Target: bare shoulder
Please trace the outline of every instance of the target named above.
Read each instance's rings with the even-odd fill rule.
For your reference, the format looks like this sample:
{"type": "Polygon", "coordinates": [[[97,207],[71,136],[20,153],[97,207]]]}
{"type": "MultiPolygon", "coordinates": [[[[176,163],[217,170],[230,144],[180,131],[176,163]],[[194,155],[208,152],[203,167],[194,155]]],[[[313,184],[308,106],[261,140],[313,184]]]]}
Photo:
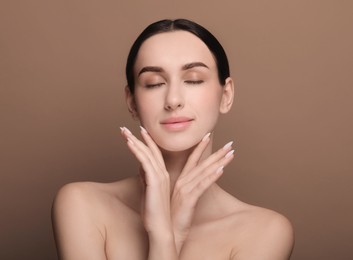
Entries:
{"type": "Polygon", "coordinates": [[[272,210],[267,209],[243,203],[241,209],[234,214],[234,218],[239,218],[243,223],[242,228],[241,226],[243,236],[237,240],[232,255],[232,259],[259,259],[264,260],[268,259],[275,260],[280,260],[289,259],[294,245],[294,234],[292,225],[288,219],[283,215],[272,210]]]}
{"type": "MultiPolygon", "coordinates": [[[[90,209],[100,205],[99,201],[101,201],[102,197],[108,195],[106,186],[104,184],[91,182],[76,182],[67,184],[60,188],[54,200],[53,207],[53,216],[62,215],[70,215],[73,217],[80,212],[87,214],[90,209]]],[[[94,217],[91,215],[87,215],[85,216],[94,217]]]]}
{"type": "Polygon", "coordinates": [[[128,205],[132,205],[134,203],[132,194],[137,193],[139,189],[137,185],[136,178],[128,178],[120,181],[109,183],[87,182],[76,182],[67,184],[60,188],[55,198],[53,205],[53,213],[57,210],[61,211],[61,207],[65,207],[65,211],[71,207],[74,209],[80,208],[82,210],[90,210],[92,207],[96,213],[98,208],[102,207],[111,202],[116,203],[119,201],[128,205]]]}
{"type": "Polygon", "coordinates": [[[60,188],[54,200],[53,207],[53,214],[71,214],[82,210],[86,211],[99,201],[106,192],[105,191],[104,184],[91,182],[76,182],[67,184],[60,188]]]}
{"type": "MultiPolygon", "coordinates": [[[[52,219],[55,239],[59,254],[60,259],[105,259],[106,226],[107,220],[111,215],[111,206],[118,207],[127,207],[122,200],[127,196],[124,190],[133,186],[132,181],[128,179],[119,182],[111,183],[79,182],[64,185],[58,192],[55,198],[52,209],[52,219]]],[[[133,205],[133,202],[128,200],[125,202],[133,205]]]]}

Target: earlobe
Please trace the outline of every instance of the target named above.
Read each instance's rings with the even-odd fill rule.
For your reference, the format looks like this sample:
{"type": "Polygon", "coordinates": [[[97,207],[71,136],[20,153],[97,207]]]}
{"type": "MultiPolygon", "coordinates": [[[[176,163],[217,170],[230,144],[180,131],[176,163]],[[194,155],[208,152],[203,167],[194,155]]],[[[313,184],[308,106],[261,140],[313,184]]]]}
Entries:
{"type": "Polygon", "coordinates": [[[222,98],[220,106],[220,113],[224,114],[228,112],[231,108],[233,103],[234,97],[234,83],[232,79],[233,78],[228,77],[226,80],[225,85],[221,88],[223,88],[222,98]]]}
{"type": "Polygon", "coordinates": [[[129,86],[126,86],[125,89],[125,97],[128,109],[133,118],[134,119],[138,119],[138,115],[136,107],[135,99],[133,94],[131,92],[129,86]]]}

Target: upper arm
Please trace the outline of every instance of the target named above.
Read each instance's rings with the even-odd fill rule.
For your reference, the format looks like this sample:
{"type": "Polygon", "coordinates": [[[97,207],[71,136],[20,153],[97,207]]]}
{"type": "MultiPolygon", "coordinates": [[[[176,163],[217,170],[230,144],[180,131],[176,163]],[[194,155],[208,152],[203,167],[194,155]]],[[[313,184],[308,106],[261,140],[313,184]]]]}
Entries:
{"type": "Polygon", "coordinates": [[[294,244],[294,234],[292,226],[288,219],[283,216],[279,214],[275,213],[266,223],[262,223],[261,227],[258,227],[258,231],[248,242],[243,250],[239,251],[232,259],[233,260],[249,259],[258,260],[286,260],[290,258],[294,244]]]}
{"type": "Polygon", "coordinates": [[[75,183],[66,185],[60,189],[54,201],[52,211],[52,217],[54,234],[58,252],[59,258],[64,260],[77,259],[92,259],[97,260],[102,259],[106,259],[104,247],[105,249],[104,235],[97,225],[96,217],[88,195],[89,194],[84,183],[75,183]]]}
{"type": "Polygon", "coordinates": [[[294,245],[294,234],[292,226],[290,222],[283,216],[279,215],[269,223],[268,227],[264,231],[263,237],[260,239],[258,247],[259,252],[262,256],[258,259],[284,260],[289,259],[294,245]]]}

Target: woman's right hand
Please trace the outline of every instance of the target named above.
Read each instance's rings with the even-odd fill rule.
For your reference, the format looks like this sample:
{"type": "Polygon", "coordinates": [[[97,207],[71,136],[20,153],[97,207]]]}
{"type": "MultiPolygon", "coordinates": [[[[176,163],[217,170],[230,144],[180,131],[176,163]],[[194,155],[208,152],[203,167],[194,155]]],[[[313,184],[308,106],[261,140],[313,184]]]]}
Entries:
{"type": "Polygon", "coordinates": [[[162,155],[159,149],[145,129],[141,127],[141,133],[146,144],[141,141],[132,134],[125,126],[122,130],[122,135],[126,138],[128,147],[140,163],[140,175],[143,185],[142,214],[141,214],[145,228],[149,235],[150,236],[164,236],[169,233],[173,235],[170,212],[170,183],[169,174],[166,169],[162,155]]]}

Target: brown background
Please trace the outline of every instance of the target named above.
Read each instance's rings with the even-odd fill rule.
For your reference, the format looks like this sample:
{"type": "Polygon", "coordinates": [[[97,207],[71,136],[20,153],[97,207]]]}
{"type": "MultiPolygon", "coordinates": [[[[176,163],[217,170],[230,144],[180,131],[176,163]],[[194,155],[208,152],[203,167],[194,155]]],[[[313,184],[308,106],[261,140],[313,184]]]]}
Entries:
{"type": "Polygon", "coordinates": [[[292,259],[353,259],[351,247],[353,239],[353,194],[352,79],[353,58],[352,47],[353,1],[342,1],[307,0],[291,1],[270,0],[266,1],[185,1],[107,1],[90,0],[52,1],[42,0],[20,1],[2,0],[0,8],[0,98],[1,222],[0,259],[56,259],[50,221],[50,207],[56,191],[65,183],[84,180],[107,182],[129,176],[125,169],[136,166],[133,158],[128,152],[118,132],[118,126],[126,125],[136,129],[137,124],[128,116],[123,96],[125,62],[128,50],[138,33],[149,23],[159,19],[184,17],[195,20],[211,30],[223,44],[229,56],[232,74],[236,83],[236,101],[231,113],[223,118],[216,133],[217,147],[234,138],[237,146],[237,156],[221,181],[226,190],[244,201],[277,210],[287,216],[293,223],[296,233],[296,244],[292,259]]]}

